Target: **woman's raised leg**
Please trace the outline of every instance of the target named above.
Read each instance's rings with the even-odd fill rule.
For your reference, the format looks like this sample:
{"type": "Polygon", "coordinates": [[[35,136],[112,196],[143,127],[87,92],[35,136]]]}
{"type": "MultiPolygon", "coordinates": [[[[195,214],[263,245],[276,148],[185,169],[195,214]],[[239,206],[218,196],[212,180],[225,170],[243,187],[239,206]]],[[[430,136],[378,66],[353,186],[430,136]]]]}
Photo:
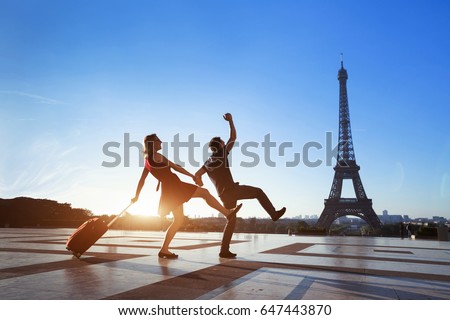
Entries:
{"type": "Polygon", "coordinates": [[[232,209],[227,209],[219,203],[219,201],[213,196],[212,196],[208,190],[204,188],[198,187],[196,191],[194,193],[192,197],[195,198],[202,198],[206,201],[209,206],[215,209],[220,212],[225,216],[228,218],[233,215],[234,216],[235,216],[237,212],[238,212],[242,205],[242,204],[238,205],[236,208],[232,209]]]}

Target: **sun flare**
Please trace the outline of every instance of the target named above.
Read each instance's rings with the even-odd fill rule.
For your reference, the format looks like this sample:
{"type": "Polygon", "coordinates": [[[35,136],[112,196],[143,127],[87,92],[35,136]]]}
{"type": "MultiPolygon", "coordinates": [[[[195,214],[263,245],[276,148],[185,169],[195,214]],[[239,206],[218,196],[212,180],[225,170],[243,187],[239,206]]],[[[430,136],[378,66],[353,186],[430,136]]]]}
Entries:
{"type": "Polygon", "coordinates": [[[142,199],[133,204],[128,210],[127,208],[127,213],[131,214],[131,215],[152,216],[157,216],[158,214],[158,202],[153,201],[149,199],[142,199]]]}

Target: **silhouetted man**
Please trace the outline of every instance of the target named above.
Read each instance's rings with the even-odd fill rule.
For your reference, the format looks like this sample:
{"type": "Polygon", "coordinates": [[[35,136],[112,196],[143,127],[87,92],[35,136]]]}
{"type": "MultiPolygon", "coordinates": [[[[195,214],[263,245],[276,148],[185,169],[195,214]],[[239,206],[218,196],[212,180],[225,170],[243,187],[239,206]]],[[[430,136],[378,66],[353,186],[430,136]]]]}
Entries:
{"type": "MultiPolygon", "coordinates": [[[[230,136],[226,145],[223,140],[219,137],[212,138],[209,144],[212,154],[200,169],[195,173],[196,182],[201,185],[202,183],[201,179],[202,175],[206,173],[214,185],[218,194],[225,208],[234,208],[238,200],[245,199],[257,199],[261,205],[271,217],[273,221],[277,221],[286,211],[285,207],[277,211],[274,207],[269,199],[261,188],[245,185],[241,185],[233,180],[228,161],[228,156],[236,140],[236,131],[231,114],[228,113],[223,116],[230,126],[230,136]]],[[[230,252],[229,248],[236,222],[236,218],[227,221],[222,239],[221,250],[219,256],[223,258],[232,258],[237,257],[235,253],[230,252]]]]}

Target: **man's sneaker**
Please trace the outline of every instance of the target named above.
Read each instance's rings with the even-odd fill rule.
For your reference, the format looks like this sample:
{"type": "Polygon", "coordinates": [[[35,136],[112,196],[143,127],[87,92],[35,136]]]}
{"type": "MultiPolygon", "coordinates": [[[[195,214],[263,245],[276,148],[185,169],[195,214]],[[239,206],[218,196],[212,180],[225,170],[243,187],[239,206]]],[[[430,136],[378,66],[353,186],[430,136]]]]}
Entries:
{"type": "Polygon", "coordinates": [[[286,209],[284,206],[283,208],[277,211],[272,215],[272,219],[274,222],[278,220],[283,216],[286,211],[286,209]]]}
{"type": "Polygon", "coordinates": [[[229,251],[226,251],[222,252],[222,250],[219,254],[219,257],[223,258],[227,258],[231,259],[236,257],[238,255],[229,251]]]}

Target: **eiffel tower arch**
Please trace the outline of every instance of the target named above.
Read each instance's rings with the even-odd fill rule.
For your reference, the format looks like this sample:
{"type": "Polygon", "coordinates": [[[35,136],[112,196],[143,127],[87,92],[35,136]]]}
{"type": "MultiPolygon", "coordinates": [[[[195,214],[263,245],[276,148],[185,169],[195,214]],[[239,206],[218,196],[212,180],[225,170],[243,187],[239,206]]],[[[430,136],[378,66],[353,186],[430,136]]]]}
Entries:
{"type": "Polygon", "coordinates": [[[347,72],[343,65],[343,60],[341,60],[341,67],[338,72],[339,88],[339,134],[337,160],[336,166],[334,168],[335,173],[329,196],[324,202],[325,206],[321,214],[317,223],[318,227],[326,229],[328,232],[333,222],[340,217],[349,215],[358,217],[366,221],[373,230],[381,230],[381,223],[372,206],[372,199],[367,198],[359,173],[360,168],[356,163],[355,155],[351,130],[347,91],[346,83],[348,78],[347,72]],[[342,198],[342,188],[344,180],[352,180],[356,198],[342,198]]]}

